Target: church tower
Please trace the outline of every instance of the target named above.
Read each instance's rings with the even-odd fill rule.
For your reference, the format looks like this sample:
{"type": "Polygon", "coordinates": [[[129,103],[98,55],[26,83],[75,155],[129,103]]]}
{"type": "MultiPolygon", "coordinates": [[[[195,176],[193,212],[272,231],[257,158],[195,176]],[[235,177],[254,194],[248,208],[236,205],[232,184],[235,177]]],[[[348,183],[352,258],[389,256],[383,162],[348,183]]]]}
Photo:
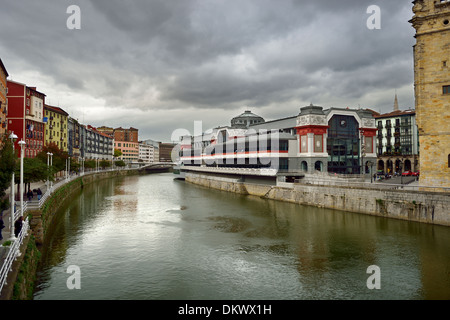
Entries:
{"type": "Polygon", "coordinates": [[[399,107],[398,102],[397,94],[395,94],[394,107],[394,111],[399,111],[399,107]]]}
{"type": "Polygon", "coordinates": [[[414,74],[415,96],[416,119],[419,132],[420,156],[420,185],[450,187],[450,21],[450,0],[415,0],[413,9],[414,15],[410,22],[416,31],[416,43],[414,47],[414,74]]]}

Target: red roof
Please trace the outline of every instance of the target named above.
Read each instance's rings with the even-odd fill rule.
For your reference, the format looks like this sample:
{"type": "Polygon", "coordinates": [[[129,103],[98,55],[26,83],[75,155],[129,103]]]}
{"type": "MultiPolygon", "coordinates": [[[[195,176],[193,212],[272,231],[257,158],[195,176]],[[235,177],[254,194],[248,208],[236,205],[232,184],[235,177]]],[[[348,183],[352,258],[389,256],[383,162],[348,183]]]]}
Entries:
{"type": "Polygon", "coordinates": [[[50,105],[45,105],[44,108],[46,108],[50,110],[64,115],[66,116],[70,115],[68,113],[59,107],[49,106],[50,105]]]}
{"type": "Polygon", "coordinates": [[[94,131],[100,135],[104,136],[105,137],[113,139],[113,137],[109,135],[97,130],[96,128],[91,126],[92,125],[87,125],[87,128],[93,131],[94,131]]]}
{"type": "Polygon", "coordinates": [[[409,115],[415,115],[415,110],[406,110],[404,111],[398,110],[388,113],[375,115],[374,113],[374,118],[384,118],[400,116],[409,115]]]}

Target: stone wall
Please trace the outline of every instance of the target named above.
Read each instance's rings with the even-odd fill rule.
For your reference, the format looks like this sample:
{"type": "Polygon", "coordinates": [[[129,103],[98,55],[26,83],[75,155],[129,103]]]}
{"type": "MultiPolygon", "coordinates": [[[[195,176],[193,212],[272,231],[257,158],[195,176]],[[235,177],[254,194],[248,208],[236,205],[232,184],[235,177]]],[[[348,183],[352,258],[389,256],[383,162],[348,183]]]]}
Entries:
{"type": "Polygon", "coordinates": [[[301,204],[379,216],[440,225],[450,226],[450,194],[435,192],[392,190],[385,190],[372,188],[307,185],[294,184],[292,188],[288,188],[276,186],[259,185],[242,182],[236,179],[227,179],[216,180],[216,177],[204,174],[186,173],[186,181],[192,183],[220,190],[228,191],[246,195],[254,195],[274,200],[285,201],[301,204]]]}

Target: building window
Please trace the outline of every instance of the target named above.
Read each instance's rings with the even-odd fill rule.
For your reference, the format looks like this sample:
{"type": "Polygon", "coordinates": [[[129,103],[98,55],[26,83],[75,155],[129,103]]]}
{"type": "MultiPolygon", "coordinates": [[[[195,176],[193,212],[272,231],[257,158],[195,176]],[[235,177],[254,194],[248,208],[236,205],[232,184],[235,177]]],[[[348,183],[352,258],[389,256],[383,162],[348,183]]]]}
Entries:
{"type": "Polygon", "coordinates": [[[321,135],[314,135],[314,152],[323,152],[322,146],[322,142],[323,136],[321,135]]]}
{"type": "Polygon", "coordinates": [[[305,135],[301,136],[301,148],[300,152],[302,153],[306,153],[308,152],[307,143],[307,137],[308,136],[305,135]]]}
{"type": "Polygon", "coordinates": [[[445,85],[447,86],[443,86],[443,94],[450,94],[450,85],[445,85]]]}

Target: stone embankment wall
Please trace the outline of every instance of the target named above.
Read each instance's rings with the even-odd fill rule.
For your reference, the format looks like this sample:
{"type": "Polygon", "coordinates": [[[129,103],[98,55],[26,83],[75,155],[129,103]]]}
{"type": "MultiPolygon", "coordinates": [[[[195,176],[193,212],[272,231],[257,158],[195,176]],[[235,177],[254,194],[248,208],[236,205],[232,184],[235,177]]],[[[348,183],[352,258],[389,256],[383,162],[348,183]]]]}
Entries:
{"type": "Polygon", "coordinates": [[[292,188],[287,188],[276,186],[249,184],[236,179],[217,178],[206,174],[187,173],[185,181],[211,188],[247,195],[255,195],[269,199],[340,210],[352,212],[433,224],[450,226],[450,193],[417,191],[412,191],[355,187],[326,186],[294,184],[292,188]]]}

